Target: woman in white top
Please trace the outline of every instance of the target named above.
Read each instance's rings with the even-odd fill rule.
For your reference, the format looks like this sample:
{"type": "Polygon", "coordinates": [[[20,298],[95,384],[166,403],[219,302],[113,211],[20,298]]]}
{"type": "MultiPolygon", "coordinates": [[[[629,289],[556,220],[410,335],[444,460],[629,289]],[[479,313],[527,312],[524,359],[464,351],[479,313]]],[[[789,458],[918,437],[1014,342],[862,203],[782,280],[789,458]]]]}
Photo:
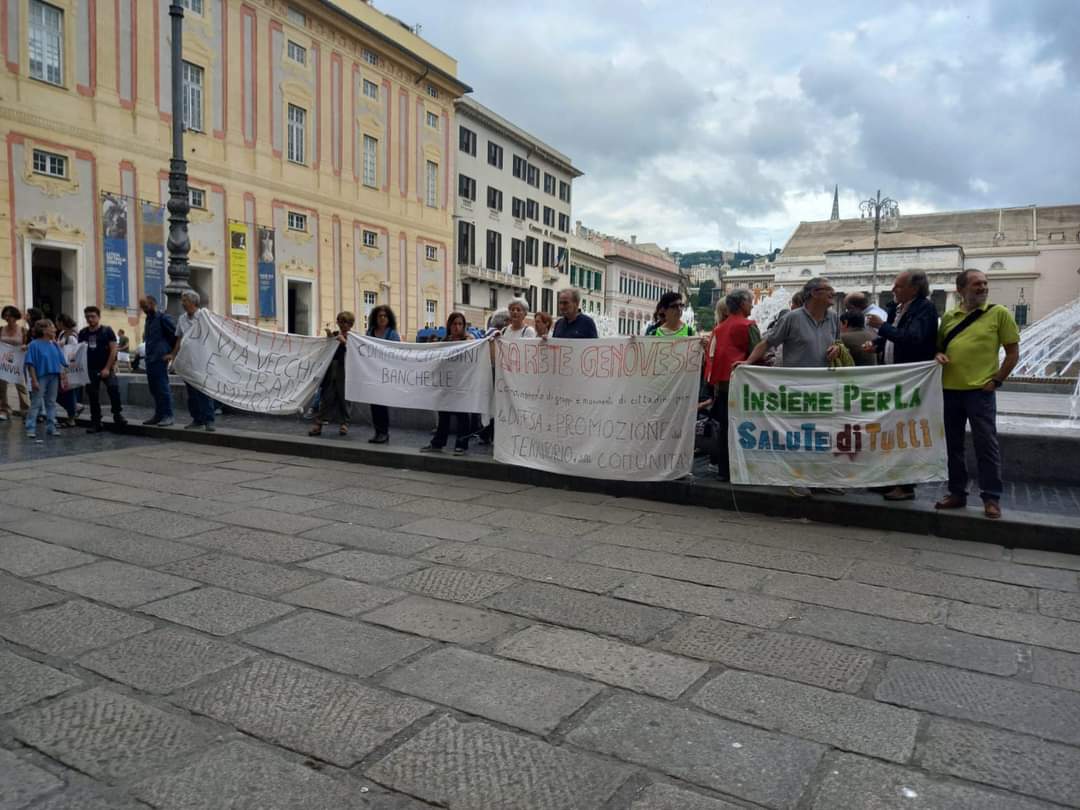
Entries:
{"type": "Polygon", "coordinates": [[[525,319],[528,313],[528,302],[522,298],[515,298],[510,301],[508,308],[510,319],[509,323],[502,332],[502,337],[506,339],[512,339],[533,338],[537,337],[537,333],[532,327],[525,324],[525,319]]]}

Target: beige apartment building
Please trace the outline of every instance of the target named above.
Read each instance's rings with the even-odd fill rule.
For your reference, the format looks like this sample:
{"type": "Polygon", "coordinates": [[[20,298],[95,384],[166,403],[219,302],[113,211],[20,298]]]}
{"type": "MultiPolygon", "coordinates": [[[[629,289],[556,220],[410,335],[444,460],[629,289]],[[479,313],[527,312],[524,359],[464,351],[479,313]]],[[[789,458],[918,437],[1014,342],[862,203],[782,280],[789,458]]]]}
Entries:
{"type": "Polygon", "coordinates": [[[2,6],[4,66],[0,73],[0,118],[7,171],[0,172],[0,202],[9,222],[0,232],[0,299],[79,315],[86,304],[102,306],[106,323],[137,328],[139,294],[159,291],[164,281],[167,181],[172,116],[183,115],[191,194],[191,283],[215,311],[281,330],[314,335],[345,308],[362,318],[378,302],[395,308],[403,336],[443,320],[453,299],[454,100],[470,89],[456,78],[457,62],[363,0],[180,0],[185,9],[181,106],[173,110],[169,0],[7,0],[2,6]]]}
{"type": "Polygon", "coordinates": [[[505,306],[513,296],[527,298],[530,311],[555,312],[555,293],[569,273],[568,257],[573,179],[582,175],[567,157],[469,97],[456,101],[456,196],[454,205],[455,229],[455,303],[471,324],[482,327],[494,310],[505,306]]]}

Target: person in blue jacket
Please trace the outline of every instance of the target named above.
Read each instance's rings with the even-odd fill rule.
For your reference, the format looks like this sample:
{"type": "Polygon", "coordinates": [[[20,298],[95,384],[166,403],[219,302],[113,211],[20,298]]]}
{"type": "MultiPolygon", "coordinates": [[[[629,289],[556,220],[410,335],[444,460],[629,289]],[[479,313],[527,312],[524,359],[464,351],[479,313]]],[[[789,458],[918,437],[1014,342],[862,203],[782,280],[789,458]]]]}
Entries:
{"type": "Polygon", "coordinates": [[[26,350],[23,366],[30,381],[31,395],[31,405],[25,422],[27,439],[36,439],[37,418],[44,412],[46,420],[46,432],[50,437],[59,435],[56,423],[56,401],[61,379],[66,377],[67,362],[62,349],[56,343],[56,327],[50,319],[42,319],[35,322],[33,329],[33,337],[26,350]]]}

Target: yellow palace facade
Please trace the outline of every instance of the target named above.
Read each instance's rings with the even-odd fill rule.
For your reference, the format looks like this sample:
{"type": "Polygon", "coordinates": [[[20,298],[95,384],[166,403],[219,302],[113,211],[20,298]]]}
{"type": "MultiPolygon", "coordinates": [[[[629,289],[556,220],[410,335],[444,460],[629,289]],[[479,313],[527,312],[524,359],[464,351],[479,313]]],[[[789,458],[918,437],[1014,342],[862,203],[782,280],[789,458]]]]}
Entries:
{"type": "Polygon", "coordinates": [[[457,62],[419,38],[409,27],[360,0],[175,0],[185,8],[181,102],[173,109],[169,0],[1,0],[0,114],[6,169],[0,172],[0,300],[80,317],[86,304],[101,306],[105,323],[138,328],[138,297],[159,291],[165,279],[168,184],[172,116],[183,115],[190,194],[191,283],[213,310],[275,329],[315,335],[343,308],[355,311],[362,327],[367,313],[377,303],[394,307],[403,337],[445,319],[452,293],[454,100],[470,90],[456,78],[457,62]]]}

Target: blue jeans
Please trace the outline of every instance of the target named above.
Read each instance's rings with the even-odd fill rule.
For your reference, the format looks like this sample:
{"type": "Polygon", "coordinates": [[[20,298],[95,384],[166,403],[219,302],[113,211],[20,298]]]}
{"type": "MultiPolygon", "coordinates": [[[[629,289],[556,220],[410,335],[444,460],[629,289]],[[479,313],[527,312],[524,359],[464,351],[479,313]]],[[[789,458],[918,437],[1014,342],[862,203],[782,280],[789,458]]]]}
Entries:
{"type": "Polygon", "coordinates": [[[30,408],[25,421],[27,436],[36,436],[37,419],[44,412],[46,419],[47,432],[52,433],[56,432],[56,401],[59,384],[59,374],[48,374],[38,376],[38,390],[32,391],[30,408]]]}
{"type": "Polygon", "coordinates": [[[1003,491],[1002,470],[1002,459],[996,429],[996,393],[978,389],[965,391],[944,390],[944,416],[948,461],[948,489],[951,494],[966,499],[968,480],[965,451],[966,425],[970,421],[978,471],[978,481],[982,499],[995,501],[1000,500],[1003,491]]]}
{"type": "Polygon", "coordinates": [[[185,382],[187,393],[187,403],[188,411],[195,424],[212,425],[214,421],[214,415],[215,408],[213,400],[205,394],[185,382]]]}
{"type": "Polygon", "coordinates": [[[160,361],[146,361],[146,375],[149,389],[155,404],[154,419],[171,419],[173,415],[173,410],[171,394],[169,383],[167,363],[160,361]]]}

